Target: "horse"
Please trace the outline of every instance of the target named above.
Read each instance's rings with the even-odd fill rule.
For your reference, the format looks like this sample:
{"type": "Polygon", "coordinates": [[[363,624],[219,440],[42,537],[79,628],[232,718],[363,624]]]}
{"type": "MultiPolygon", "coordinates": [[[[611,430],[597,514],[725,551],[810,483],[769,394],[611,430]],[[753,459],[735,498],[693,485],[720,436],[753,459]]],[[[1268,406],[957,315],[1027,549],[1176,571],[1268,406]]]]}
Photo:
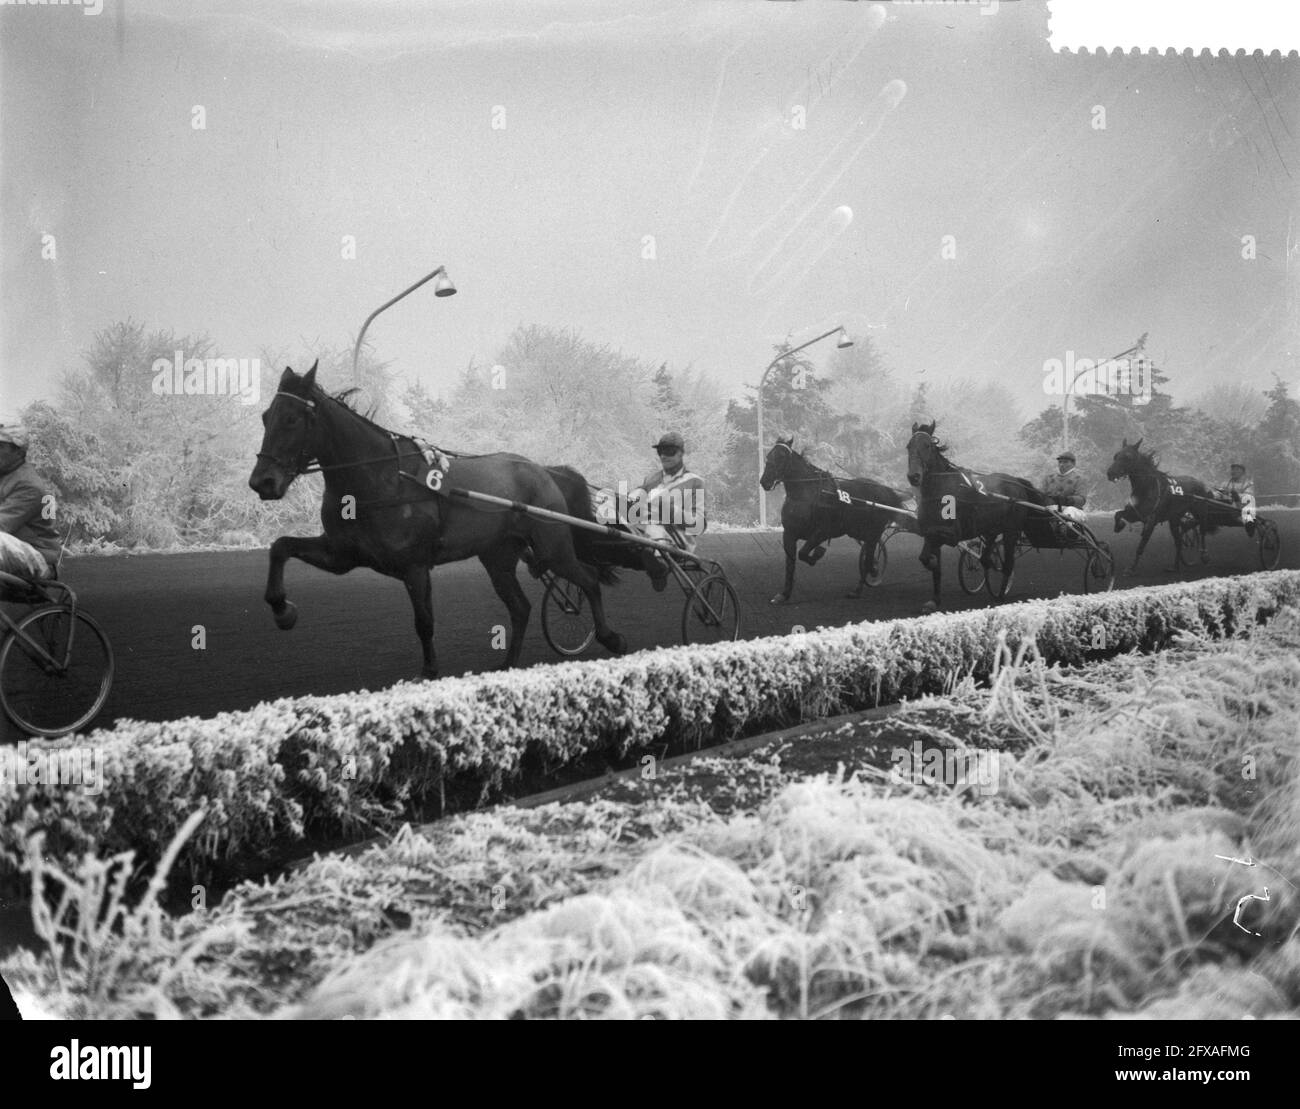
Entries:
{"type": "Polygon", "coordinates": [[[912,424],[912,435],[907,445],[909,483],[918,489],[918,518],[916,529],[925,539],[919,561],[932,573],[933,599],[923,607],[927,613],[938,609],[940,601],[942,547],[978,537],[983,540],[980,559],[986,573],[994,566],[994,543],[1000,534],[1002,540],[1001,563],[1003,576],[999,599],[1005,595],[1014,567],[1015,553],[1028,516],[1035,510],[1027,505],[1047,505],[1047,498],[1026,479],[1003,473],[984,474],[957,466],[946,457],[947,448],[934,437],[935,420],[926,425],[912,424]]]}
{"type": "Polygon", "coordinates": [[[336,575],[362,566],[402,581],[409,595],[423,655],[422,677],[437,678],[438,668],[433,644],[432,567],[477,556],[509,613],[512,628],[504,667],[517,666],[531,607],[516,577],[517,564],[526,552],[537,571],[549,570],[579,586],[588,599],[598,641],[615,655],[626,652],[627,642],[606,620],[599,586],[618,580],[612,567],[585,565],[582,558],[592,547],[572,525],[526,515],[523,511],[483,509],[445,493],[443,483],[594,522],[589,487],[580,474],[567,467],[544,467],[516,454],[498,453],[429,461],[417,440],[382,428],[347,404],[352,389],[330,396],[316,382],[316,364],[303,376],[286,367],[274,397],[261,417],[266,431],[248,484],[263,501],[281,499],[297,476],[318,471],[326,478],[320,512],[324,534],[314,537],[281,536],[271,545],[265,597],[279,629],[290,630],[297,621],[297,607],[285,598],[284,563],[292,557],[336,575]],[[414,473],[403,470],[403,459],[413,460],[414,473]]]}
{"type": "Polygon", "coordinates": [[[1125,572],[1126,577],[1133,574],[1152,534],[1159,523],[1167,522],[1174,542],[1175,563],[1169,572],[1178,572],[1185,564],[1182,554],[1183,517],[1191,515],[1198,523],[1201,562],[1209,561],[1205,546],[1206,535],[1219,530],[1211,515],[1214,494],[1206,484],[1193,477],[1182,475],[1169,475],[1159,470],[1155,451],[1141,451],[1142,438],[1130,445],[1125,438],[1107,470],[1107,478],[1112,482],[1128,476],[1132,494],[1128,504],[1114,514],[1115,532],[1121,531],[1127,522],[1141,523],[1143,527],[1132,564],[1125,572]]]}
{"type": "MultiPolygon", "coordinates": [[[[793,449],[793,437],[778,440],[768,453],[760,484],[768,492],[779,482],[786,486],[786,496],[781,513],[786,564],[784,588],[768,602],[781,605],[789,601],[793,588],[796,552],[800,539],[805,542],[797,557],[812,567],[826,554],[825,542],[845,534],[865,544],[871,560],[869,574],[873,571],[877,544],[886,527],[893,521],[911,527],[911,518],[874,506],[880,504],[901,508],[904,497],[888,486],[866,478],[837,479],[828,472],[815,466],[793,449]],[[859,501],[872,501],[873,505],[854,504],[843,499],[843,494],[859,501]]],[[[860,597],[865,581],[860,579],[857,589],[848,596],[860,597]]]]}

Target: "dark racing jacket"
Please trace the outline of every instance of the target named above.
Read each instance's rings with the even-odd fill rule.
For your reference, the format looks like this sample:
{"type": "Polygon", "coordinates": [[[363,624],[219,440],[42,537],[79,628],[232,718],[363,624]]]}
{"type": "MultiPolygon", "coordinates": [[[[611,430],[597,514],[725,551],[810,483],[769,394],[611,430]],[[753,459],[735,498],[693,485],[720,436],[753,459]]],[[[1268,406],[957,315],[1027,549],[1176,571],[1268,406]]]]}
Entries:
{"type": "Polygon", "coordinates": [[[47,504],[52,506],[54,491],[29,464],[24,461],[0,477],[0,530],[11,534],[35,548],[53,568],[57,561],[61,543],[52,519],[47,517],[47,504]]]}

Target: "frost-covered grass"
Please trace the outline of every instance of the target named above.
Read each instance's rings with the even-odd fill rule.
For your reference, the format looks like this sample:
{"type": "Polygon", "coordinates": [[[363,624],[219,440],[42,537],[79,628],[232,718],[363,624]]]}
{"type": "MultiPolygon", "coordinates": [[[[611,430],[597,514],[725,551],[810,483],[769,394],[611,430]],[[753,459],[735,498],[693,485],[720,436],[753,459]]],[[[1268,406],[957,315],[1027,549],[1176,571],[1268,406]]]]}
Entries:
{"type": "MultiPolygon", "coordinates": [[[[1219,640],[1189,635],[1160,655],[1129,655],[1066,670],[1046,666],[1031,648],[1003,655],[991,689],[969,683],[903,711],[913,730],[924,731],[936,708],[979,725],[967,731],[1001,749],[1001,788],[987,796],[890,781],[886,774],[820,775],[792,782],[774,759],[710,760],[640,798],[465,814],[351,858],[326,857],[273,884],[239,886],[216,908],[169,920],[150,902],[124,919],[121,936],[77,930],[77,955],[66,963],[16,955],[0,971],[58,1013],[80,1016],[476,1017],[1032,1017],[1266,1018],[1293,1015],[1300,1000],[1300,617],[1293,609],[1253,636],[1219,640]],[[721,816],[697,787],[704,776],[736,802],[721,816]],[[1271,900],[1251,902],[1241,930],[1231,923],[1236,904],[1266,886],[1271,900]]],[[[113,895],[102,864],[91,860],[78,875],[54,880],[88,908],[113,895]]]]}
{"type": "Polygon", "coordinates": [[[191,814],[204,808],[204,819],[178,859],[195,881],[209,880],[215,863],[279,848],[308,836],[339,838],[391,830],[455,785],[484,800],[518,776],[526,758],[547,772],[591,756],[618,759],[636,751],[673,745],[679,749],[956,687],[961,681],[988,677],[1003,641],[1012,649],[1031,639],[1050,662],[1080,663],[1099,645],[1111,651],[1160,649],[1182,633],[1216,636],[1245,633],[1286,605],[1300,603],[1300,571],[1280,571],[1081,597],[1069,597],[709,646],[660,649],[617,659],[567,663],[511,672],[400,684],[382,692],[288,699],[209,719],[119,723],[80,742],[103,750],[103,791],[89,795],[78,788],[0,780],[0,878],[13,878],[24,857],[27,837],[42,832],[50,859],[65,865],[91,849],[107,856],[132,849],[141,863],[152,863],[191,814]]]}

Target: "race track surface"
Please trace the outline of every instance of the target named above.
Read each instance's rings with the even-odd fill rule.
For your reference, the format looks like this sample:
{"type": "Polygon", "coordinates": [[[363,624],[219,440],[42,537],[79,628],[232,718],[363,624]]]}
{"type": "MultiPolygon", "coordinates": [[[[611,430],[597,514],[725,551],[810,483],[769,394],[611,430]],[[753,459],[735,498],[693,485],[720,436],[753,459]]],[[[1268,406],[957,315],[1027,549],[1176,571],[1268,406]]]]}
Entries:
{"type": "MultiPolygon", "coordinates": [[[[62,574],[107,632],[116,652],[117,678],[98,727],[126,718],[157,720],[243,709],[279,697],[378,689],[419,676],[420,652],[405,591],[400,583],[363,569],[338,578],[292,561],[286,569],[286,591],[300,611],[296,628],[280,632],[262,600],[268,553],[261,551],[69,558],[62,574]],[[192,648],[196,624],[206,631],[206,649],[192,648]]],[[[814,568],[799,562],[792,602],[775,608],[767,603],[782,583],[783,557],[779,531],[764,533],[721,533],[702,536],[699,553],[722,563],[741,600],[743,637],[788,634],[798,624],[805,629],[917,615],[930,593],[930,576],[917,562],[920,540],[907,534],[893,537],[883,583],[854,601],[845,595],[857,582],[858,545],[845,537],[832,542],[827,556],[814,568]]],[[[492,646],[496,627],[507,625],[506,613],[476,560],[434,570],[435,645],[444,677],[499,668],[504,652],[492,646]]],[[[608,617],[635,650],[679,644],[683,596],[671,580],[665,593],[656,595],[644,574],[625,572],[621,583],[605,592],[608,617]]],[[[1081,593],[1083,561],[1077,552],[1030,552],[1018,562],[1010,600],[1081,593]]],[[[1256,545],[1238,528],[1209,537],[1210,565],[1184,574],[1185,579],[1258,571],[1256,545]]],[[[1167,527],[1153,537],[1137,576],[1116,578],[1116,588],[1173,582],[1171,547],[1167,527]]],[[[541,587],[521,566],[520,579],[534,607],[521,659],[526,667],[558,660],[541,635],[541,587]]],[[[1300,568],[1300,511],[1271,513],[1282,535],[1282,568],[1300,568]]],[[[987,593],[968,598],[958,587],[954,551],[945,550],[943,600],[948,611],[989,605],[987,593]]],[[[1131,529],[1112,535],[1108,518],[1089,521],[1102,539],[1110,543],[1122,569],[1131,560],[1138,535],[1131,529]]],[[[0,739],[19,739],[7,720],[0,720],[0,739]]],[[[584,657],[610,657],[597,644],[584,657]]]]}

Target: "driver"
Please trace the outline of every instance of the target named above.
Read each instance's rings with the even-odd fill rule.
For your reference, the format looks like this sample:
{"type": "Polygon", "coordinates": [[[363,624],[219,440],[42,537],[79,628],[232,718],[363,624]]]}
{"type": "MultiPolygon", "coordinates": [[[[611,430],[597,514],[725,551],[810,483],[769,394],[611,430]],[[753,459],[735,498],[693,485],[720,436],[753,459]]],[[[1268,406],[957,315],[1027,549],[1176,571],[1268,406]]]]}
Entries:
{"type": "Polygon", "coordinates": [[[54,502],[54,491],[27,462],[28,432],[20,424],[0,425],[0,570],[28,579],[45,579],[53,577],[61,544],[49,514],[54,502]]]}
{"type": "Polygon", "coordinates": [[[1083,507],[1086,501],[1082,486],[1083,478],[1076,465],[1076,456],[1068,450],[1057,456],[1058,471],[1048,475],[1044,482],[1042,491],[1055,505],[1055,510],[1060,516],[1080,524],[1086,522],[1083,507]]]}
{"type": "MultiPolygon", "coordinates": [[[[686,468],[684,459],[685,447],[683,436],[675,431],[664,433],[653,447],[659,459],[660,469],[651,473],[631,494],[629,507],[640,502],[638,515],[644,520],[643,531],[648,538],[672,542],[690,554],[695,548],[695,534],[703,530],[704,479],[686,468]]],[[[656,591],[662,591],[667,582],[667,569],[663,566],[663,574],[652,573],[651,578],[656,591]]],[[[662,556],[656,553],[655,559],[662,568],[662,556]]]]}
{"type": "Polygon", "coordinates": [[[1230,479],[1216,490],[1221,499],[1240,507],[1242,522],[1248,536],[1253,536],[1255,530],[1256,506],[1252,482],[1246,475],[1246,468],[1241,463],[1233,463],[1230,467],[1230,479]]]}

